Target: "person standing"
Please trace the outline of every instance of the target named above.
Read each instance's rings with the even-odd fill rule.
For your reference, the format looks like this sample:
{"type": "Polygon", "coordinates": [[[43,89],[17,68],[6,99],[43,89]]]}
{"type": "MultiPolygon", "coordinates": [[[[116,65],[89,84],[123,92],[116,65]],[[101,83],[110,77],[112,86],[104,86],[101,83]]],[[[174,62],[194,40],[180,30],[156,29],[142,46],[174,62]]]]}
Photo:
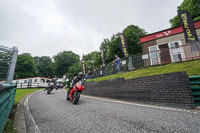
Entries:
{"type": "Polygon", "coordinates": [[[119,74],[120,70],[120,59],[117,54],[116,56],[115,54],[115,60],[114,61],[117,73],[118,72],[119,74]]]}

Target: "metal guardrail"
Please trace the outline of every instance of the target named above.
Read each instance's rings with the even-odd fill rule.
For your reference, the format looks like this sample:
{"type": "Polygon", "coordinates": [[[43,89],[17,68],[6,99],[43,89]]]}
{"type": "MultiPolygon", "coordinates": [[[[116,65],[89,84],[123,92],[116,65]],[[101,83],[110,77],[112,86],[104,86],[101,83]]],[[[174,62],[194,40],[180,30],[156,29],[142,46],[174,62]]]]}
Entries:
{"type": "Polygon", "coordinates": [[[16,85],[14,85],[6,83],[0,83],[0,133],[2,133],[5,125],[7,121],[8,118],[13,106],[15,97],[16,89],[16,85]]]}
{"type": "Polygon", "coordinates": [[[200,76],[189,76],[189,82],[191,86],[193,98],[194,102],[196,106],[200,106],[200,76]]]}

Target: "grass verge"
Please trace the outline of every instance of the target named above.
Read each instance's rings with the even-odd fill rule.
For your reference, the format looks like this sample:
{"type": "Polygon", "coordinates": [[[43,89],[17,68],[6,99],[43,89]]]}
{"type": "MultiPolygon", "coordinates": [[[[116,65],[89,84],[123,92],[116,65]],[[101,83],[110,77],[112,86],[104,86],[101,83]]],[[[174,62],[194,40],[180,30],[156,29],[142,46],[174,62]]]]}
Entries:
{"type": "Polygon", "coordinates": [[[16,92],[14,104],[11,112],[8,119],[5,128],[4,126],[4,130],[3,133],[17,133],[13,128],[15,114],[16,112],[17,104],[19,104],[19,103],[23,98],[25,96],[36,91],[41,89],[42,88],[38,88],[34,89],[17,89],[16,92]]]}
{"type": "Polygon", "coordinates": [[[16,90],[15,101],[14,103],[17,104],[21,101],[23,97],[31,93],[41,89],[42,88],[37,88],[35,89],[18,89],[16,90]]]}
{"type": "Polygon", "coordinates": [[[191,61],[176,63],[172,63],[167,65],[151,67],[138,70],[124,73],[120,73],[113,75],[102,77],[90,80],[87,81],[92,81],[96,82],[111,79],[118,78],[122,78],[122,77],[126,79],[142,77],[156,75],[162,74],[175,72],[182,71],[186,71],[189,76],[198,75],[200,75],[200,60],[195,60],[191,61]]]}

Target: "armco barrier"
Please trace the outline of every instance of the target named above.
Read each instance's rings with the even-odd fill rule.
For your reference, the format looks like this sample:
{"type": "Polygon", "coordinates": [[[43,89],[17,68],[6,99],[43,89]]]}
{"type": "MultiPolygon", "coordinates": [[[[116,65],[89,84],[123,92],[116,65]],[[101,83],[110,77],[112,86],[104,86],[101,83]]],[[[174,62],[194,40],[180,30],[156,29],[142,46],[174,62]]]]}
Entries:
{"type": "Polygon", "coordinates": [[[1,84],[0,82],[0,133],[2,133],[4,127],[6,123],[8,118],[13,106],[14,102],[15,95],[16,91],[16,85],[9,84],[3,83],[1,84]]]}
{"type": "Polygon", "coordinates": [[[190,76],[189,79],[190,83],[189,81],[192,91],[193,99],[196,106],[200,106],[200,76],[190,76]]]}

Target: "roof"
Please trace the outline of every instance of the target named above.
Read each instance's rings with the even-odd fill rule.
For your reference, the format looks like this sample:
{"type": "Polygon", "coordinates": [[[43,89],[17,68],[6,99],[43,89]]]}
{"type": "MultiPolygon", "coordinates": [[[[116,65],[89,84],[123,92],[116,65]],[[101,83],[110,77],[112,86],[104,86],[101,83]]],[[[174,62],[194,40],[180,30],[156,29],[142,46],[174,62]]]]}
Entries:
{"type": "Polygon", "coordinates": [[[43,77],[32,77],[28,78],[24,78],[20,79],[15,79],[13,80],[18,80],[27,79],[40,78],[48,79],[52,79],[53,78],[43,77]]]}
{"type": "MultiPolygon", "coordinates": [[[[178,34],[183,32],[183,30],[182,26],[178,26],[178,27],[166,29],[161,31],[150,34],[147,35],[140,38],[140,42],[142,43],[157,39],[173,35],[178,34]]],[[[194,25],[196,29],[199,28],[200,28],[200,21],[196,21],[195,23],[194,21],[194,25]]]]}

